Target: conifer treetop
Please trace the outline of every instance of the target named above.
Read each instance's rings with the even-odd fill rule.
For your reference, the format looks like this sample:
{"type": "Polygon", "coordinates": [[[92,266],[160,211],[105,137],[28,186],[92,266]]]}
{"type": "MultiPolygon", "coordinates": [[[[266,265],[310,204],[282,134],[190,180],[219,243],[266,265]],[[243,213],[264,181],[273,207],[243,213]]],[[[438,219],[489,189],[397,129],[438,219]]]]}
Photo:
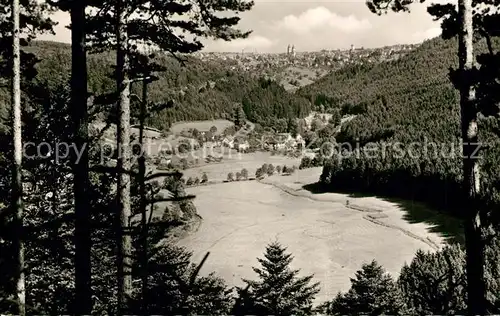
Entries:
{"type": "Polygon", "coordinates": [[[319,283],[310,284],[314,275],[302,277],[298,277],[299,270],[292,270],[289,266],[293,259],[292,255],[286,252],[287,249],[277,242],[273,242],[266,247],[264,258],[257,259],[263,268],[252,268],[259,275],[259,280],[255,281],[244,279],[248,289],[239,289],[241,303],[239,307],[245,314],[297,315],[307,315],[312,313],[312,304],[315,296],[319,291],[319,283]]]}

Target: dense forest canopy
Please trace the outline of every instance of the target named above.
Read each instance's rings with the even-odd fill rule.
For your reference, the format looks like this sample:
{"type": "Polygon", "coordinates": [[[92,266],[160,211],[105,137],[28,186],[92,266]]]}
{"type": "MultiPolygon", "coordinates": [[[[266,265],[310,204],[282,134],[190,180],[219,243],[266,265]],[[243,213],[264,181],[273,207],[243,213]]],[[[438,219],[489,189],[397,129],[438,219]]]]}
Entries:
{"type": "Polygon", "coordinates": [[[383,63],[356,65],[348,66],[324,77],[314,83],[299,90],[300,94],[310,98],[311,96],[324,95],[336,101],[331,103],[357,103],[372,99],[382,93],[387,97],[400,94],[410,89],[408,85],[410,81],[414,87],[429,87],[442,84],[450,86],[448,75],[448,68],[455,65],[459,62],[455,54],[456,44],[453,40],[447,41],[439,39],[433,39],[425,42],[417,48],[399,59],[383,63]]]}

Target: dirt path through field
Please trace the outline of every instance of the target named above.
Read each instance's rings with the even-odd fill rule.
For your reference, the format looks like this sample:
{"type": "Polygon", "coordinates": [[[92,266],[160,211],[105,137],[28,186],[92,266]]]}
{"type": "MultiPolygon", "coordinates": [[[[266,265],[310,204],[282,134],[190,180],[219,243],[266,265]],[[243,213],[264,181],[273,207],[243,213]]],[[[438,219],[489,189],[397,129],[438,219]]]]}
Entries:
{"type": "Polygon", "coordinates": [[[318,303],[333,298],[338,291],[349,289],[349,279],[362,264],[375,259],[395,276],[403,264],[411,260],[417,248],[432,251],[443,243],[443,238],[437,234],[429,232],[429,227],[424,224],[410,224],[402,218],[402,212],[396,205],[374,198],[351,198],[344,195],[331,193],[316,195],[302,189],[302,185],[315,182],[319,175],[319,168],[300,171],[289,177],[276,176],[266,179],[267,183],[260,183],[255,181],[228,183],[192,188],[188,190],[198,196],[194,202],[204,220],[198,231],[178,242],[193,252],[195,261],[200,261],[207,251],[211,253],[201,272],[205,274],[213,271],[224,278],[230,285],[242,285],[241,278],[256,278],[251,267],[259,265],[256,258],[261,257],[268,242],[279,240],[295,256],[291,267],[301,269],[303,274],[315,274],[314,280],[321,282],[321,291],[318,297],[318,303]],[[362,209],[376,209],[378,215],[369,219],[365,216],[372,214],[345,207],[346,200],[362,209]]]}

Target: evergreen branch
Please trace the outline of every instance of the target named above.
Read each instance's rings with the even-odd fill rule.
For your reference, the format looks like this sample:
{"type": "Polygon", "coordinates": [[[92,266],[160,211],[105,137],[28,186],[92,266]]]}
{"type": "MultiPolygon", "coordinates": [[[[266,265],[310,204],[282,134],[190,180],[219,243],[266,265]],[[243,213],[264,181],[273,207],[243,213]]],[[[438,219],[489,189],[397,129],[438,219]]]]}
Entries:
{"type": "MultiPolygon", "coordinates": [[[[6,297],[0,298],[0,303],[6,302],[14,304],[16,304],[18,303],[17,299],[12,297],[12,295],[6,297]]],[[[37,307],[26,302],[24,304],[27,309],[29,309],[37,314],[44,314],[40,311],[39,307],[37,307]]]]}
{"type": "Polygon", "coordinates": [[[194,199],[197,196],[193,195],[186,195],[188,196],[178,197],[159,198],[156,198],[148,201],[149,204],[153,204],[161,202],[178,202],[190,200],[194,199]]]}
{"type": "Polygon", "coordinates": [[[200,263],[197,266],[193,272],[190,278],[189,282],[189,286],[192,287],[202,267],[205,263],[210,253],[211,252],[207,252],[200,263]]]}
{"type": "Polygon", "coordinates": [[[494,51],[491,37],[489,33],[488,33],[484,27],[481,27],[479,30],[479,31],[485,38],[487,44],[488,50],[490,55],[494,55],[495,54],[494,51]]]}
{"type": "Polygon", "coordinates": [[[151,210],[149,216],[147,224],[148,226],[147,231],[147,235],[149,231],[149,225],[151,224],[153,215],[153,210],[151,210]]]}
{"type": "Polygon", "coordinates": [[[113,175],[125,173],[135,177],[136,176],[138,176],[138,173],[134,171],[128,170],[126,170],[122,168],[107,166],[100,165],[96,165],[89,168],[89,171],[92,172],[108,174],[113,174],[113,175]]]}
{"type": "Polygon", "coordinates": [[[106,125],[99,131],[95,137],[91,137],[91,141],[95,141],[94,142],[100,139],[104,136],[104,134],[111,126],[113,124],[111,120],[106,120],[106,125]]]}

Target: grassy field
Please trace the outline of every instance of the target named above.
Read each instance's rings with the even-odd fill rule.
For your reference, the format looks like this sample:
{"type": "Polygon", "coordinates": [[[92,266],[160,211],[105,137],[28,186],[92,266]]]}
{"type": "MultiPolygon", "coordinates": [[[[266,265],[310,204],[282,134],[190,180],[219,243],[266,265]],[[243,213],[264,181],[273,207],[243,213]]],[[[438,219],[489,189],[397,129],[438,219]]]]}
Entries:
{"type": "Polygon", "coordinates": [[[180,134],[184,130],[193,129],[197,129],[200,131],[208,131],[214,125],[217,129],[216,135],[220,134],[228,127],[234,125],[234,123],[227,120],[207,120],[205,121],[196,121],[182,122],[174,123],[171,127],[170,131],[175,134],[180,134]]]}
{"type": "MultiPolygon", "coordinates": [[[[193,252],[195,261],[200,261],[207,251],[211,253],[201,272],[205,274],[213,271],[224,278],[230,285],[242,285],[241,278],[256,278],[251,267],[259,265],[256,258],[261,257],[267,244],[278,239],[295,256],[291,267],[301,269],[303,274],[314,274],[314,280],[321,282],[321,291],[317,299],[319,303],[333,298],[339,290],[347,290],[350,285],[349,279],[362,264],[376,258],[393,276],[398,273],[402,265],[412,259],[417,249],[433,250],[445,241],[440,234],[431,232],[428,223],[411,224],[403,219],[405,212],[396,204],[372,197],[356,198],[334,193],[315,194],[303,189],[304,185],[316,182],[319,176],[320,168],[300,170],[292,176],[273,176],[265,179],[266,183],[254,181],[227,183],[189,188],[189,192],[197,196],[194,202],[204,221],[198,231],[178,242],[193,252]],[[370,220],[369,214],[345,207],[347,200],[361,208],[377,208],[378,220],[370,220]]],[[[223,177],[226,172],[245,166],[252,173],[252,166],[260,165],[264,160],[249,156],[238,163],[230,164],[218,168],[214,165],[203,169],[213,177],[223,177]]]]}
{"type": "Polygon", "coordinates": [[[267,152],[258,152],[246,154],[241,154],[233,151],[229,155],[227,149],[220,163],[203,164],[202,166],[188,169],[184,171],[184,177],[200,177],[206,172],[209,180],[220,181],[226,180],[228,173],[232,172],[233,173],[240,172],[243,168],[247,169],[249,176],[254,176],[257,169],[265,163],[272,164],[276,167],[278,165],[286,165],[290,167],[294,165],[299,166],[300,164],[300,159],[281,156],[273,156],[267,152]]]}

